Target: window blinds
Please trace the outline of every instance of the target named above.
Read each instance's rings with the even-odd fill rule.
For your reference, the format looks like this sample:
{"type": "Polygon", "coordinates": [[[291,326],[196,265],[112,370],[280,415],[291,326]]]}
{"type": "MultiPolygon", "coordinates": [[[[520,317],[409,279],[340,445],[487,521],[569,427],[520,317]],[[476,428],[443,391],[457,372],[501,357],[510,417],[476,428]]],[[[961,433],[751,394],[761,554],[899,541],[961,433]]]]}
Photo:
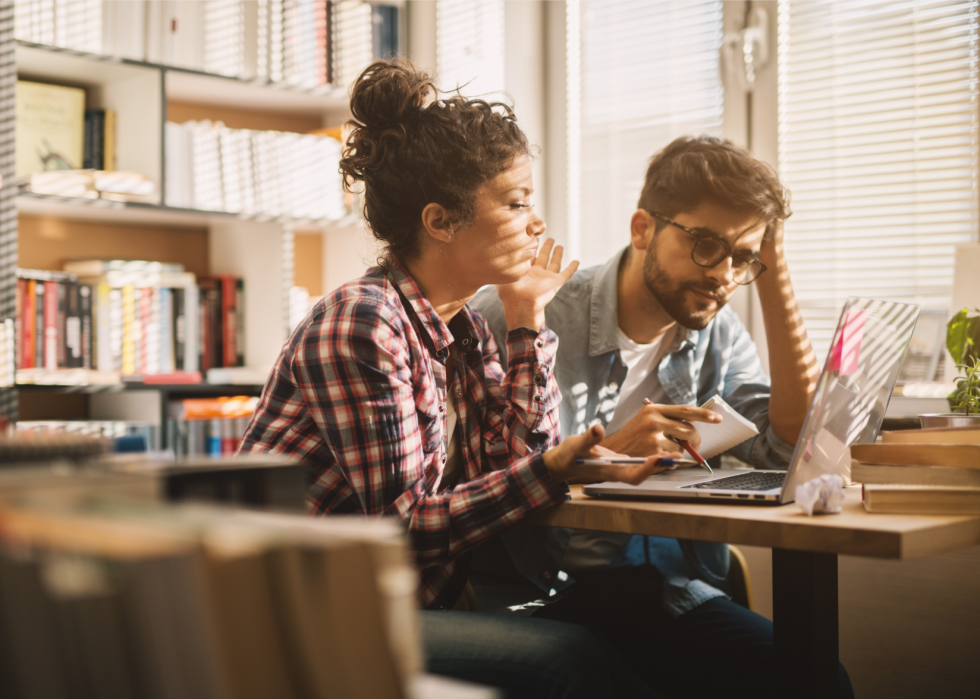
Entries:
{"type": "Polygon", "coordinates": [[[448,91],[460,87],[464,96],[499,99],[500,95],[490,95],[504,90],[504,0],[438,0],[436,7],[437,86],[448,91]]]}
{"type": "Polygon", "coordinates": [[[569,61],[569,82],[579,80],[569,91],[569,109],[578,109],[578,126],[569,142],[569,164],[579,163],[578,184],[580,199],[569,203],[569,218],[574,221],[578,210],[578,240],[569,240],[570,252],[586,266],[602,263],[629,241],[629,219],[635,210],[649,158],[679,135],[706,133],[720,136],[723,111],[723,89],[718,63],[723,31],[721,0],[586,0],[577,7],[577,35],[570,30],[568,41],[580,41],[579,52],[569,51],[578,61],[569,61]]]}
{"type": "Polygon", "coordinates": [[[977,1],[937,0],[872,2],[855,0],[783,0],[779,6],[779,161],[782,178],[792,192],[794,213],[786,225],[786,247],[796,294],[818,357],[824,357],[843,302],[849,295],[863,295],[921,304],[925,308],[947,308],[951,291],[954,245],[977,240],[978,220],[977,1]]]}

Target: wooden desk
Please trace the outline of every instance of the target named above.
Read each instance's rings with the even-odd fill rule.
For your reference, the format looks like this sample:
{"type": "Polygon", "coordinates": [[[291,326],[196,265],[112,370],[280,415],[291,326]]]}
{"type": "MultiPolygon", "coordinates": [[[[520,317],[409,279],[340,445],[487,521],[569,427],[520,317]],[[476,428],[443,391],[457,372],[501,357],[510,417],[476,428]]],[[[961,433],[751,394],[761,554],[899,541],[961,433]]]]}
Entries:
{"type": "Polygon", "coordinates": [[[793,688],[794,696],[838,697],[838,605],[837,558],[838,554],[889,559],[907,559],[980,544],[980,516],[951,516],[867,514],[860,502],[860,486],[849,487],[842,514],[806,517],[795,504],[778,507],[592,499],[582,494],[580,487],[572,486],[571,500],[534,517],[537,524],[594,530],[742,544],[772,548],[774,643],[775,660],[787,688],[793,688]]]}

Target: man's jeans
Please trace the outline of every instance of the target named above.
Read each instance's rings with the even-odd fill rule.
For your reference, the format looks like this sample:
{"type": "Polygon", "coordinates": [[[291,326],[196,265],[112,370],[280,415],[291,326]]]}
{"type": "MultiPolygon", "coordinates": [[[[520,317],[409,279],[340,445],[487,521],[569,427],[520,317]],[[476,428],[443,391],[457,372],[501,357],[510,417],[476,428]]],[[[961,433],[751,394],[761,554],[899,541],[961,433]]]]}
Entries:
{"type": "Polygon", "coordinates": [[[636,676],[609,645],[583,627],[545,619],[469,612],[439,611],[421,611],[421,627],[428,672],[504,689],[507,699],[652,699],[658,696],[636,676]]]}

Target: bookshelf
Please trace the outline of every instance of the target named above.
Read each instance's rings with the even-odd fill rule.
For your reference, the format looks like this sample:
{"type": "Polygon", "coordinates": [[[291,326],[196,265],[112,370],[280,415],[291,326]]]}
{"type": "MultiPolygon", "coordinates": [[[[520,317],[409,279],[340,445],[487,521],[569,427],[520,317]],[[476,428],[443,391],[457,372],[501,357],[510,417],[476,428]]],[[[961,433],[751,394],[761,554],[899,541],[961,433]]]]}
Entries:
{"type": "MultiPolygon", "coordinates": [[[[0,196],[0,318],[14,317],[14,273],[17,267],[56,270],[69,258],[146,259],[180,263],[196,274],[230,275],[244,279],[247,297],[245,308],[245,354],[248,367],[271,367],[288,332],[290,288],[299,281],[316,295],[332,287],[331,272],[364,268],[364,249],[348,241],[363,235],[352,201],[330,215],[303,215],[302,211],[220,210],[168,205],[167,125],[206,120],[221,122],[229,129],[300,134],[341,124],[350,116],[346,88],[335,84],[316,85],[215,73],[191,67],[49,45],[14,37],[12,8],[0,15],[0,52],[7,67],[0,90],[9,95],[5,111],[0,107],[8,153],[0,155],[5,183],[0,196]],[[17,190],[13,169],[13,86],[16,79],[84,88],[87,108],[111,109],[116,115],[117,170],[140,172],[157,184],[152,199],[138,203],[67,197],[17,190]],[[345,239],[326,262],[325,238],[331,235],[345,239]]],[[[0,388],[0,415],[16,420],[19,404],[28,400],[30,417],[37,419],[46,406],[60,414],[65,410],[55,404],[71,395],[78,413],[79,398],[116,393],[154,392],[163,417],[170,397],[259,393],[260,385],[148,385],[126,382],[107,386],[49,386],[21,384],[14,388],[0,388]]],[[[364,49],[345,45],[371,36],[362,30],[351,31],[353,6],[368,3],[346,2],[343,22],[335,21],[330,33],[332,70],[344,76],[352,71],[351,56],[364,57],[364,49]]],[[[331,13],[340,10],[339,4],[329,3],[331,13]]]]}

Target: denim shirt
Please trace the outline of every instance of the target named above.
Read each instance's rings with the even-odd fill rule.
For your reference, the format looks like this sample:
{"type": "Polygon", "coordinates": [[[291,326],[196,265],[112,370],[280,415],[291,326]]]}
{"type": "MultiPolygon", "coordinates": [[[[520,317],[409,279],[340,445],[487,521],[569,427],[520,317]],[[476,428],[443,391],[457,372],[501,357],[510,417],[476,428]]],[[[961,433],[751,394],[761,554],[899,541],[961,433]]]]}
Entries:
{"type": "MultiPolygon", "coordinates": [[[[606,426],[613,416],[627,368],[620,356],[617,335],[617,277],[626,249],[601,266],[577,272],[546,308],[546,323],[559,337],[555,374],[562,396],[560,415],[562,437],[581,433],[596,422],[606,426]]],[[[758,468],[786,468],[794,448],[776,435],[769,423],[770,380],[761,366],[755,345],[735,313],[725,306],[703,330],[679,329],[658,367],[658,378],[671,403],[698,405],[719,394],[732,408],[757,426],[760,434],[726,452],[758,468]]],[[[634,536],[616,563],[620,565],[654,564],[665,577],[663,604],[667,612],[675,617],[711,598],[724,595],[728,565],[728,545],[651,537],[634,536]]],[[[525,594],[536,592],[540,604],[559,597],[562,589],[574,581],[559,569],[573,530],[519,524],[500,535],[496,550],[489,546],[476,569],[511,579],[509,600],[506,594],[486,595],[516,612],[528,608],[515,599],[519,586],[512,581],[520,577],[534,586],[524,588],[525,594]]],[[[485,317],[500,346],[507,333],[502,306],[493,287],[482,290],[471,302],[485,317]]]]}

